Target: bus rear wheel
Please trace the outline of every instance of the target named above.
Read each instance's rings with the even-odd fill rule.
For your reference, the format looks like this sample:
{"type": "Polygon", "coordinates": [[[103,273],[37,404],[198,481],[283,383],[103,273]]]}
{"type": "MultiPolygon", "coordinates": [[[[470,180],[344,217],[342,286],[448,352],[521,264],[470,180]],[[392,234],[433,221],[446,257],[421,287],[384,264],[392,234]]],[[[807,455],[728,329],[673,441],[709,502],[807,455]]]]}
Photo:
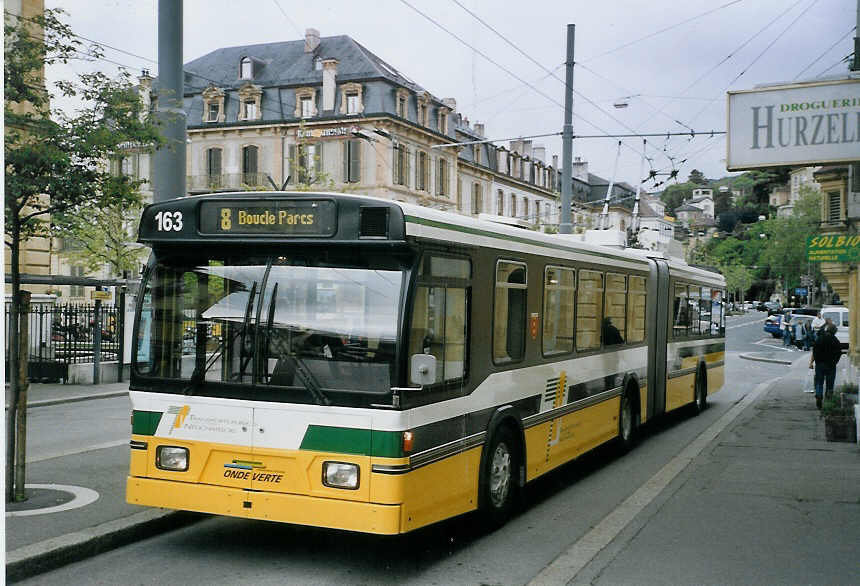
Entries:
{"type": "Polygon", "coordinates": [[[489,526],[495,528],[505,523],[512,513],[515,505],[517,489],[516,479],[519,468],[519,457],[518,444],[514,435],[509,427],[500,427],[493,436],[488,447],[487,455],[482,472],[480,509],[482,515],[489,526]]]}
{"type": "Polygon", "coordinates": [[[630,450],[636,443],[638,436],[638,414],[633,400],[632,389],[629,389],[622,394],[619,415],[619,438],[622,450],[626,452],[630,450]]]}
{"type": "Polygon", "coordinates": [[[706,409],[707,405],[707,391],[706,380],[703,372],[701,370],[696,378],[695,386],[694,410],[697,415],[706,409]]]}

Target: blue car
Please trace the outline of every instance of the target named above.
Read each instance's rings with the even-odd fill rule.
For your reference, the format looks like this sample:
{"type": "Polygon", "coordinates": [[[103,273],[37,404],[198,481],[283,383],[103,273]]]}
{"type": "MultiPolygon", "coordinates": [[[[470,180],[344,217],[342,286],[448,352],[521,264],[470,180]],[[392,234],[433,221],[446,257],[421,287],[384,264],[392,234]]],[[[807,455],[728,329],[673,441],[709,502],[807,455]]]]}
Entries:
{"type": "Polygon", "coordinates": [[[769,333],[776,338],[782,338],[781,322],[782,316],[781,314],[775,314],[766,318],[764,325],[764,332],[769,333]]]}

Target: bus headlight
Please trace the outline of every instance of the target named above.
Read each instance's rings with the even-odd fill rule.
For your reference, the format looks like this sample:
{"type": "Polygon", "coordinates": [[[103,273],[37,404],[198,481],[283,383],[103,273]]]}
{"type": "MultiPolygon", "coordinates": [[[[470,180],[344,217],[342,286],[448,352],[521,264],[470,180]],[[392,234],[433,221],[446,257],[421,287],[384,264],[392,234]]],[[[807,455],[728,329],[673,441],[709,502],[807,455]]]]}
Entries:
{"type": "Polygon", "coordinates": [[[356,490],[359,485],[359,468],[357,464],[327,461],[323,463],[323,476],[322,481],[324,485],[329,487],[356,490]]]}
{"type": "Polygon", "coordinates": [[[187,448],[174,446],[158,446],[156,452],[156,467],[163,470],[180,471],[188,471],[189,453],[187,448]]]}

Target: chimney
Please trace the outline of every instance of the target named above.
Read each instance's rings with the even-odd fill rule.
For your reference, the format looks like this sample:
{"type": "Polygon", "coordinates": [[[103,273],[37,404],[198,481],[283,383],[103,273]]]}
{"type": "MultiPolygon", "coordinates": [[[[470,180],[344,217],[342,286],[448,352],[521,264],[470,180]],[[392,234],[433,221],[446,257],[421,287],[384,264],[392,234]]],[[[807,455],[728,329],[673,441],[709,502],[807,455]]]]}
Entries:
{"type": "Polygon", "coordinates": [[[553,155],[552,158],[552,167],[557,170],[558,168],[558,155],[553,155]]]}
{"type": "Polygon", "coordinates": [[[546,150],[545,146],[541,145],[535,145],[533,151],[534,154],[533,157],[543,163],[545,163],[546,157],[546,150]]]}
{"type": "Polygon", "coordinates": [[[477,135],[483,138],[485,136],[484,133],[484,124],[482,123],[475,122],[474,126],[474,130],[477,135]]]}
{"type": "Polygon", "coordinates": [[[588,181],[588,165],[587,161],[582,161],[580,157],[576,157],[572,165],[572,176],[578,179],[587,183],[588,181]]]}
{"type": "Polygon", "coordinates": [[[441,102],[453,112],[456,111],[456,102],[455,98],[444,98],[441,102]]]}
{"type": "Polygon", "coordinates": [[[523,156],[531,158],[533,153],[532,144],[532,140],[522,140],[522,152],[523,156]]]}
{"type": "Polygon", "coordinates": [[[322,61],[323,71],[322,104],[322,108],[324,112],[330,112],[334,110],[336,98],[336,77],[338,61],[335,59],[325,59],[322,61]]]}
{"type": "Polygon", "coordinates": [[[520,140],[514,140],[510,141],[510,150],[517,153],[522,156],[523,152],[523,142],[520,138],[520,140]]]}
{"type": "Polygon", "coordinates": [[[310,53],[314,52],[320,43],[320,33],[317,29],[311,28],[307,28],[305,36],[305,42],[304,53],[310,53]]]}

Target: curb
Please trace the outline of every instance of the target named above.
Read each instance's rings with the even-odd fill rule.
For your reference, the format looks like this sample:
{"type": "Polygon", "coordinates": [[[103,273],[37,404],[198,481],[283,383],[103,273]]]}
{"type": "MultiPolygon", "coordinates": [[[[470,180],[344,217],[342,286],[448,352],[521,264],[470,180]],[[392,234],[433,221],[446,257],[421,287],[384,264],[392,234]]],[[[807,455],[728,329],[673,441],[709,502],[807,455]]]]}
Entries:
{"type": "MultiPolygon", "coordinates": [[[[85,401],[90,400],[109,398],[127,395],[129,391],[128,390],[103,393],[101,394],[79,395],[53,399],[49,399],[38,401],[28,401],[27,405],[28,409],[59,404],[85,401]]],[[[8,404],[5,407],[7,411],[10,407],[8,404]]]]}
{"type": "Polygon", "coordinates": [[[780,364],[785,365],[793,365],[794,361],[775,358],[762,357],[751,354],[740,354],[739,357],[746,360],[764,362],[780,364]]]}
{"type": "Polygon", "coordinates": [[[19,548],[6,554],[6,579],[11,582],[34,576],[65,565],[82,560],[136,541],[188,525],[203,519],[204,515],[186,512],[161,509],[143,511],[122,519],[111,521],[83,530],[64,535],[19,548]]]}

